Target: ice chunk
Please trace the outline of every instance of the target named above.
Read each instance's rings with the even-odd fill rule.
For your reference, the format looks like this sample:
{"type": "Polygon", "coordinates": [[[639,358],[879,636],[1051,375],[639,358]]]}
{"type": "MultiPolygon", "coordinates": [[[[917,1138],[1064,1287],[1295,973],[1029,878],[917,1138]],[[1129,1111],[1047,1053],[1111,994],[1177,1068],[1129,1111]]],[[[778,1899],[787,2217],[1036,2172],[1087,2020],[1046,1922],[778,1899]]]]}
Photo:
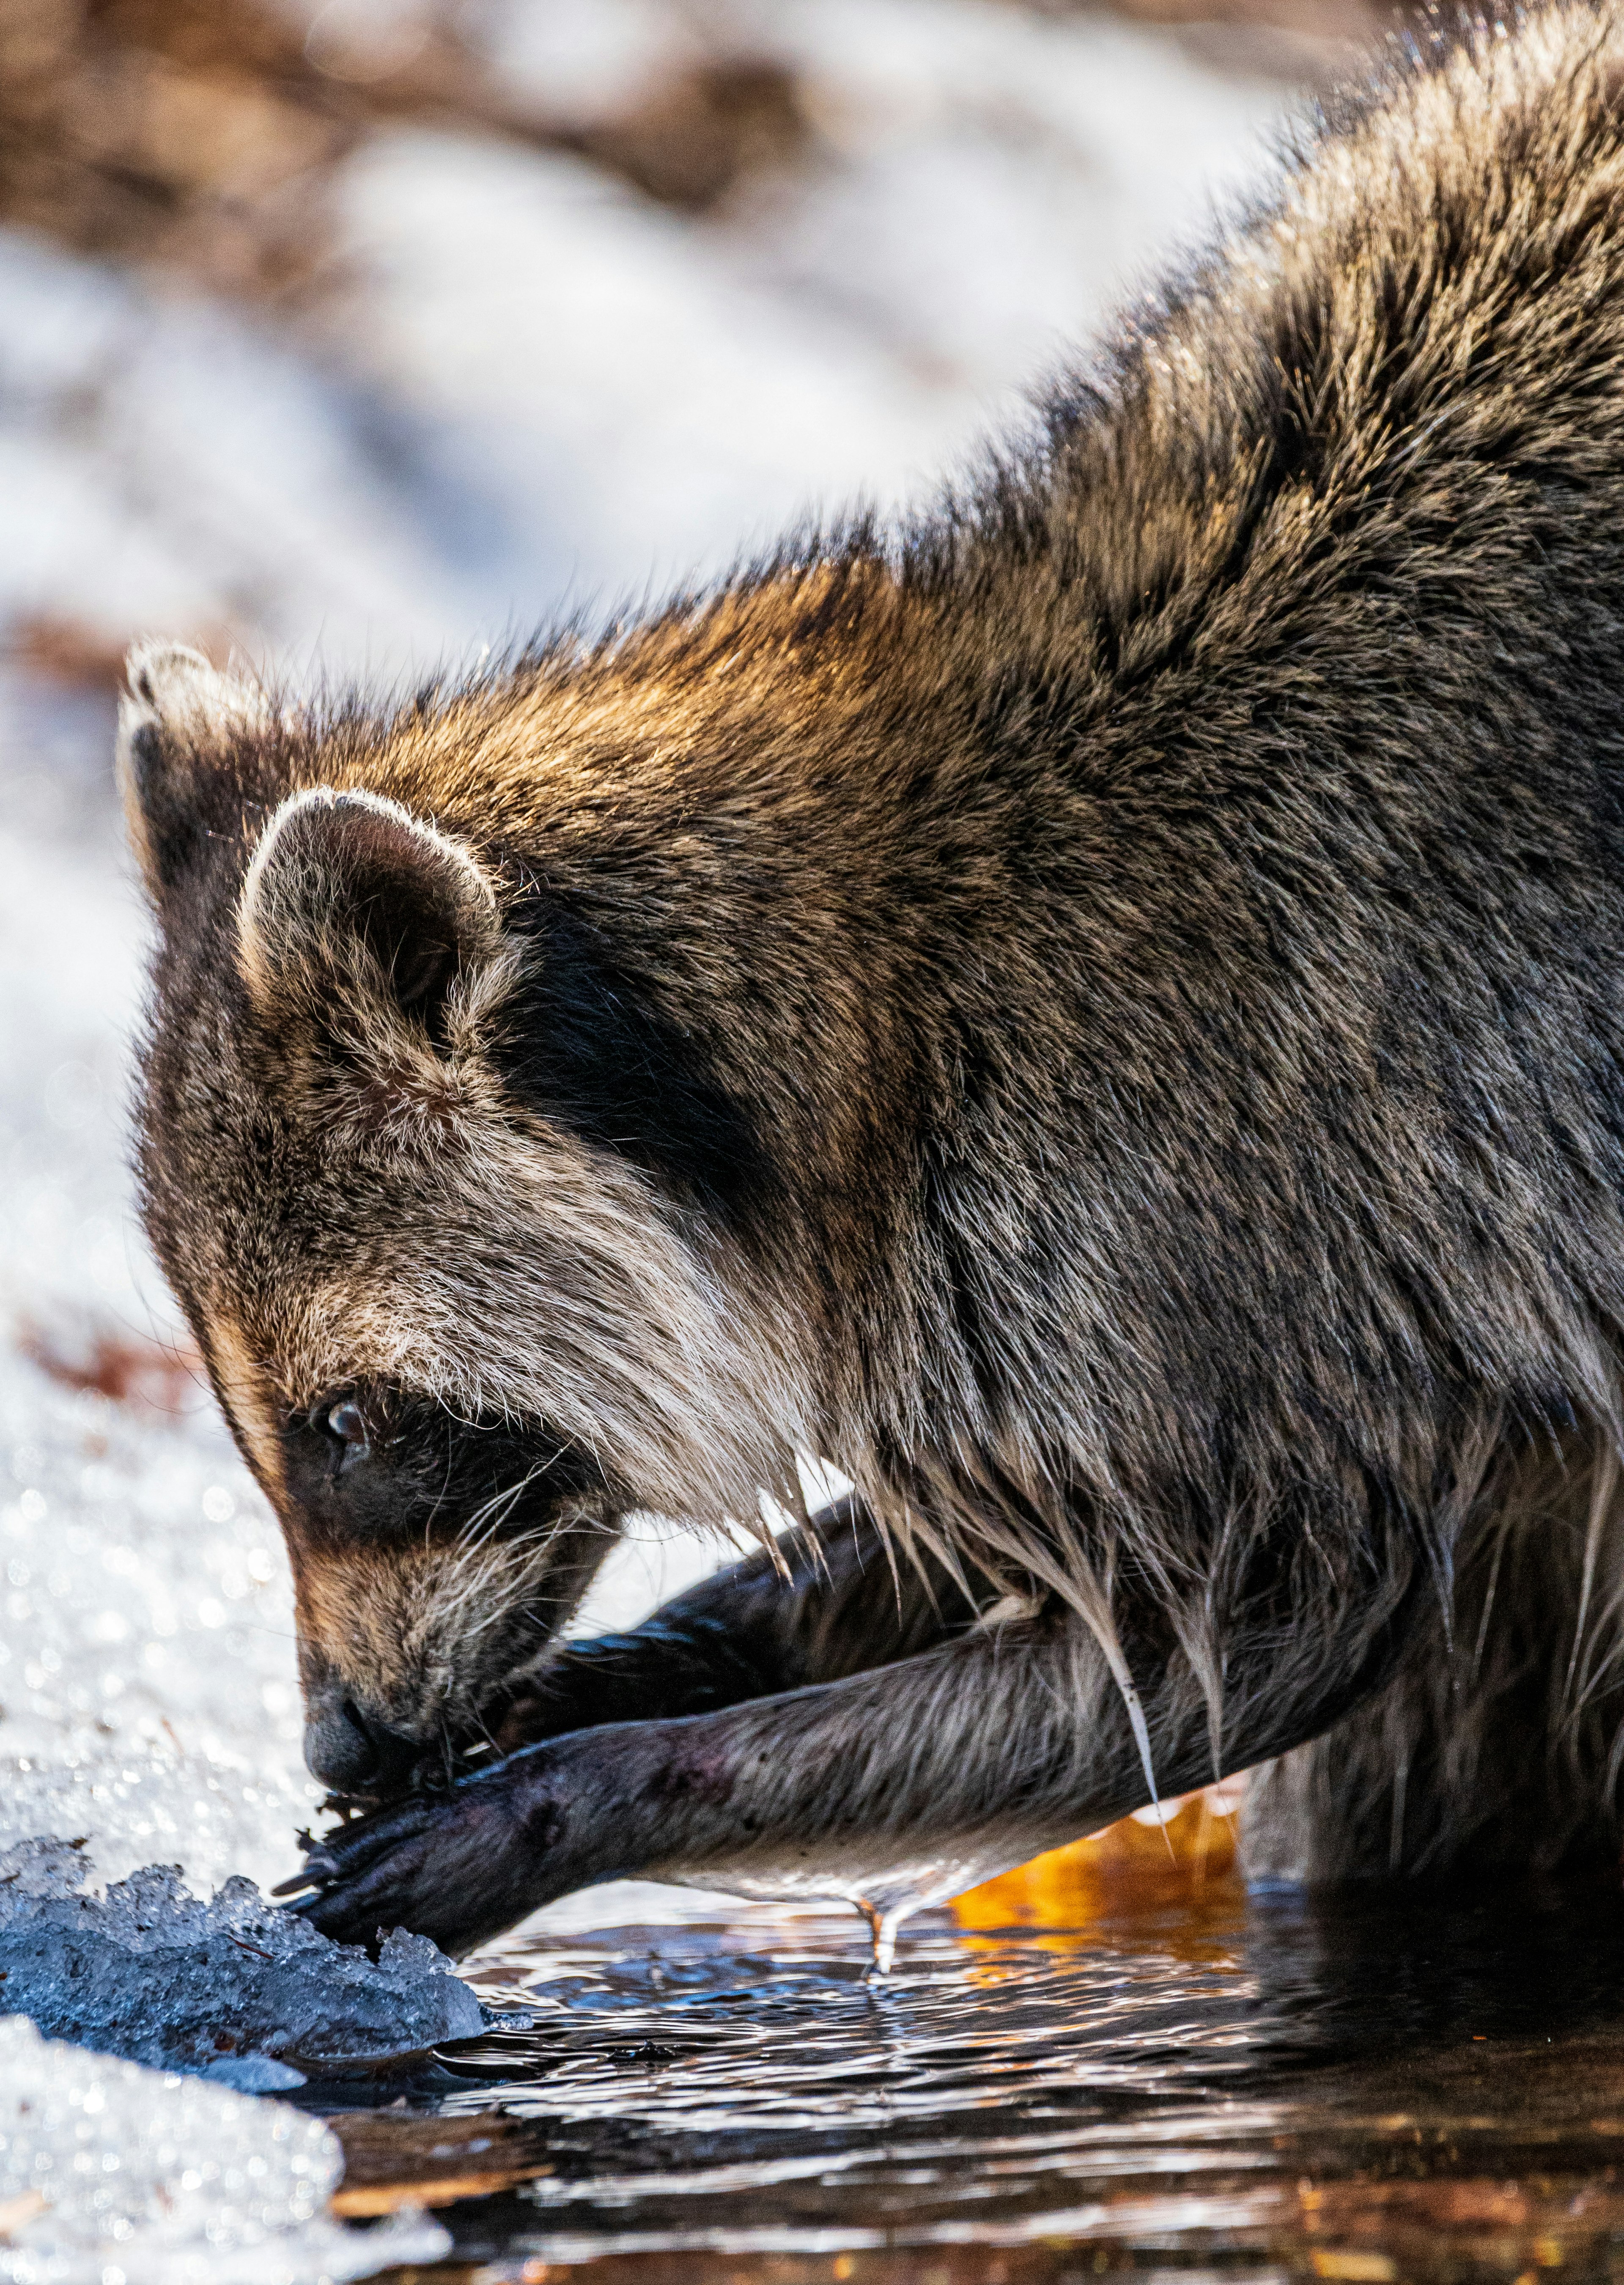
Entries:
{"type": "Polygon", "coordinates": [[[402,2264],[435,2262],[450,2250],[445,2231],[414,2213],[365,2232],[332,2220],[326,2204],[344,2165],[338,2140],[321,2123],[280,2105],[44,2040],[22,2017],[0,2018],[0,2277],[10,2285],[337,2285],[402,2264]]]}
{"type": "Polygon", "coordinates": [[[264,2054],[225,2057],[208,2065],[200,2075],[245,2093],[263,2094],[286,2092],[307,2083],[307,2075],[288,2064],[279,2062],[264,2054]]]}
{"type": "Polygon", "coordinates": [[[192,1896],[171,1867],[146,1867],[98,1896],[84,1892],[84,1859],[72,1843],[39,1837],[0,1851],[0,1988],[7,2012],[28,2015],[47,2035],[169,2069],[197,2071],[230,2064],[232,2084],[251,2092],[271,2091],[271,2077],[241,2072],[247,2059],[268,2058],[297,2072],[326,2075],[480,2034],[487,2021],[480,2002],[429,1939],[396,1930],[386,1939],[375,1965],[361,1949],[336,1944],[298,1917],[269,1905],[248,1880],[231,1879],[208,1904],[192,1896]]]}

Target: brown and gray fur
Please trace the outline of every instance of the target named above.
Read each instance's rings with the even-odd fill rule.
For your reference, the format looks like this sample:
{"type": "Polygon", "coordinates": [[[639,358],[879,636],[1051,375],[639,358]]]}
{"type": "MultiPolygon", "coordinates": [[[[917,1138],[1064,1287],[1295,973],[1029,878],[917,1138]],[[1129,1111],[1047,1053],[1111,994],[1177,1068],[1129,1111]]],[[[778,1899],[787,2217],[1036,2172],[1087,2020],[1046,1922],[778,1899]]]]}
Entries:
{"type": "Polygon", "coordinates": [[[852,1896],[880,1918],[1217,1774],[1254,1765],[1251,1863],[1302,1878],[1616,1861],[1624,1716],[1620,1357],[1624,1351],[1624,26],[1581,8],[1427,50],[1314,129],[1260,204],[1043,404],[1040,432],[914,528],[821,540],[600,639],[571,637],[393,709],[292,703],[161,647],[137,654],[122,749],[132,829],[161,923],[140,1145],[150,1225],[244,1452],[283,1519],[294,1566],[314,1767],[383,1806],[314,1850],[308,1911],[341,1934],[400,1919],[460,1947],[567,1888],[627,1871],[852,1896]],[[756,1520],[764,1492],[795,1511],[797,1452],[843,1470],[855,1494],[619,1640],[562,1647],[557,1634],[624,1515],[756,1520]]]}

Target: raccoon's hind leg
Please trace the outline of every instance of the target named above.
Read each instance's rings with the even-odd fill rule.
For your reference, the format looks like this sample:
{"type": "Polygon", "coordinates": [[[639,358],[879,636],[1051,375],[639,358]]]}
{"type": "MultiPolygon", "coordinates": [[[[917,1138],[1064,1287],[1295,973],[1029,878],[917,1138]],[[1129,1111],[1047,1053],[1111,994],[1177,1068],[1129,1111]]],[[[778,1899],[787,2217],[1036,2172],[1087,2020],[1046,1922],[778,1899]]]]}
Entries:
{"type": "Polygon", "coordinates": [[[1510,1457],[1457,1546],[1452,1612],[1433,1608],[1386,1690],[1326,1734],[1251,1773],[1241,1829],[1248,1876],[1312,1883],[1373,1877],[1445,1880],[1618,1863],[1624,1830],[1620,1813],[1620,1763],[1624,1761],[1624,1501],[1618,1461],[1610,1443],[1575,1437],[1566,1450],[1549,1457],[1510,1457]]]}
{"type": "Polygon", "coordinates": [[[493,1710],[492,1732],[502,1753],[581,1728],[622,1722],[698,1714],[828,1681],[910,1657],[975,1624],[978,1607],[948,1571],[922,1548],[908,1558],[890,1548],[860,1499],[848,1495],[780,1539],[668,1602],[634,1629],[561,1646],[515,1679],[505,1704],[493,1710]]]}

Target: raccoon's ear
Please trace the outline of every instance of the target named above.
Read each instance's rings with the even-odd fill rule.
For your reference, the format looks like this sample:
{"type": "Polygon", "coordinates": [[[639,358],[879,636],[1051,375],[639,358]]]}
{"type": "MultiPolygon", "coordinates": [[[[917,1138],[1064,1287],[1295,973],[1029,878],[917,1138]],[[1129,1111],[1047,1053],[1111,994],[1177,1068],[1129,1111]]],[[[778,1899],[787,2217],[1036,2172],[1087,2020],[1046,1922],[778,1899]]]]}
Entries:
{"type": "Polygon", "coordinates": [[[270,726],[272,712],[263,693],[241,678],[219,671],[197,650],[172,643],[147,642],[132,648],[126,663],[128,692],[120,703],[115,766],[130,842],[151,894],[156,898],[177,878],[197,836],[200,781],[215,766],[231,741],[270,726]]]}
{"type": "Polygon", "coordinates": [[[299,1005],[317,1013],[334,992],[387,1001],[439,1040],[439,1020],[453,982],[494,959],[503,947],[498,899],[493,881],[464,848],[393,801],[368,792],[315,789],[289,797],[271,818],[247,874],[239,915],[240,966],[252,998],[269,1017],[299,1005]]]}

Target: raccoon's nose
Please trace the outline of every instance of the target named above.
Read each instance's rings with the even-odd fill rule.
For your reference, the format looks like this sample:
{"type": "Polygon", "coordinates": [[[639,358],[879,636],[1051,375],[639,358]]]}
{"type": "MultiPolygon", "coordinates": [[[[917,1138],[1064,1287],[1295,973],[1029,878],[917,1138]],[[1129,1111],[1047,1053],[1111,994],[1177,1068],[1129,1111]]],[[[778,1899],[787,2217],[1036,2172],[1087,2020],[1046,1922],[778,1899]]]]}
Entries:
{"type": "Polygon", "coordinates": [[[403,1789],[421,1754],[420,1746],[363,1712],[351,1699],[327,1701],[306,1723],[303,1755],[311,1774],[340,1794],[388,1793],[403,1789]]]}

